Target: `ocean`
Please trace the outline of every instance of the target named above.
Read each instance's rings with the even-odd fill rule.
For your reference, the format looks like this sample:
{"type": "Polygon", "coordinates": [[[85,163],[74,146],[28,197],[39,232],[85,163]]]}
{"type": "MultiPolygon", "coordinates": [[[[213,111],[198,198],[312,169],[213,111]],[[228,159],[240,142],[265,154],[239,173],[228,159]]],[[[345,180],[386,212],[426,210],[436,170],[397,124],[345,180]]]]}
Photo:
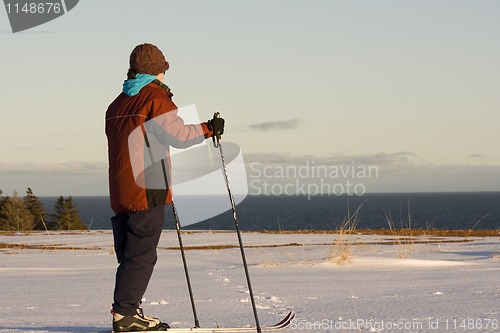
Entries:
{"type": "MultiPolygon", "coordinates": [[[[358,210],[356,229],[389,229],[388,216],[393,222],[395,228],[430,229],[460,229],[491,230],[500,229],[500,192],[475,192],[473,193],[414,193],[366,194],[362,196],[284,196],[248,196],[236,207],[239,226],[241,230],[251,231],[264,230],[328,230],[337,229],[347,217],[352,215],[358,210]]],[[[110,217],[114,215],[109,205],[109,197],[105,196],[72,197],[83,220],[91,230],[102,230],[111,229],[110,217]]],[[[188,230],[234,230],[233,213],[229,211],[220,215],[182,228],[188,230]]],[[[164,229],[175,229],[172,210],[167,206],[167,214],[164,229]]],[[[40,199],[49,213],[56,202],[56,197],[41,197],[40,199]]],[[[193,210],[197,205],[201,198],[193,198],[193,210]]]]}

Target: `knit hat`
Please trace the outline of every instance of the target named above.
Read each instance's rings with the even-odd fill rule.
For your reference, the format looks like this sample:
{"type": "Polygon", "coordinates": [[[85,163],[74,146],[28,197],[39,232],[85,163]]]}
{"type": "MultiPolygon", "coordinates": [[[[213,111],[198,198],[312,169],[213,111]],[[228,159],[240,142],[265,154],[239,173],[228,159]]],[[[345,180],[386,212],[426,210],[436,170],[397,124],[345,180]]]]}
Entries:
{"type": "Polygon", "coordinates": [[[146,43],[136,46],[130,55],[130,68],[135,70],[136,73],[141,73],[146,74],[157,75],[166,71],[169,67],[169,65],[161,51],[154,45],[146,43]]]}

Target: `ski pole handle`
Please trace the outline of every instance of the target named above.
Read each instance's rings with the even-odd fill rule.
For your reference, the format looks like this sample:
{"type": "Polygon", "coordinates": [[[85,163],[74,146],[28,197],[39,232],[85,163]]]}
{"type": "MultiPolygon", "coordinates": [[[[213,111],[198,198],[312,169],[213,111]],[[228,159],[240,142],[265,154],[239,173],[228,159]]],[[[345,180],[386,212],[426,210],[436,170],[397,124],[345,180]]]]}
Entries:
{"type": "MultiPolygon", "coordinates": [[[[212,136],[213,143],[215,148],[218,148],[220,144],[221,136],[218,130],[217,132],[214,127],[214,136],[212,136]]],[[[220,118],[220,112],[215,112],[212,120],[220,118]]]]}
{"type": "MultiPolygon", "coordinates": [[[[214,119],[219,119],[220,117],[220,112],[215,112],[213,118],[214,119]]],[[[217,137],[217,141],[219,142],[221,138],[221,133],[218,131],[215,133],[217,137]]]]}

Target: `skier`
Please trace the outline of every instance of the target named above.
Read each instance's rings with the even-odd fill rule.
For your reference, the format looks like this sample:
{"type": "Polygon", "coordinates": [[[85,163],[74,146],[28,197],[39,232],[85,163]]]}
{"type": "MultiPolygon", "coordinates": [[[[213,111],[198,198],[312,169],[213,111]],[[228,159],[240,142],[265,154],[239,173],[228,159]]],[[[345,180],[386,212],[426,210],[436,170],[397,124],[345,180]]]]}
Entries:
{"type": "MultiPolygon", "coordinates": [[[[106,125],[105,129],[108,141],[109,177],[110,200],[115,216],[111,218],[116,256],[119,264],[116,274],[114,294],[114,302],[112,306],[113,328],[114,332],[165,330],[169,328],[168,324],[144,314],[140,306],[142,298],[146,290],[157,259],[156,250],[164,223],[166,205],[172,203],[172,192],[167,188],[148,188],[137,183],[134,174],[129,144],[129,136],[138,126],[143,128],[146,121],[162,116],[162,120],[164,134],[161,138],[172,137],[165,149],[171,146],[182,148],[201,142],[205,139],[222,134],[224,129],[224,120],[218,117],[198,125],[186,125],[177,114],[177,108],[172,99],[173,95],[168,87],[163,83],[164,75],[169,66],[162,53],[155,45],[145,43],[135,47],[130,56],[130,66],[122,92],[109,106],[106,113],[106,125]]],[[[167,165],[171,165],[167,153],[167,165]]]]}

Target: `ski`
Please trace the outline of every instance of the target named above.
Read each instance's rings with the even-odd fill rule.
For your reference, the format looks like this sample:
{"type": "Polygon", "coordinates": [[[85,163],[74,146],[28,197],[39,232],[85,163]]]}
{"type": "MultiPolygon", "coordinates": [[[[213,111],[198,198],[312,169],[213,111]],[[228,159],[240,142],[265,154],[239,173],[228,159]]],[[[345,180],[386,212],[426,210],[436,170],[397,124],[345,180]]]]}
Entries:
{"type": "MultiPolygon", "coordinates": [[[[258,328],[254,327],[235,327],[231,328],[171,328],[166,331],[148,331],[151,332],[159,332],[182,333],[187,333],[191,332],[196,333],[225,333],[256,332],[258,328]]],[[[261,327],[261,332],[272,332],[280,330],[285,328],[289,326],[292,322],[295,317],[295,313],[291,310],[281,321],[271,326],[265,326],[261,327]]],[[[140,332],[128,332],[131,333],[142,333],[140,332]]],[[[110,332],[113,333],[119,333],[117,332],[110,332]]]]}

